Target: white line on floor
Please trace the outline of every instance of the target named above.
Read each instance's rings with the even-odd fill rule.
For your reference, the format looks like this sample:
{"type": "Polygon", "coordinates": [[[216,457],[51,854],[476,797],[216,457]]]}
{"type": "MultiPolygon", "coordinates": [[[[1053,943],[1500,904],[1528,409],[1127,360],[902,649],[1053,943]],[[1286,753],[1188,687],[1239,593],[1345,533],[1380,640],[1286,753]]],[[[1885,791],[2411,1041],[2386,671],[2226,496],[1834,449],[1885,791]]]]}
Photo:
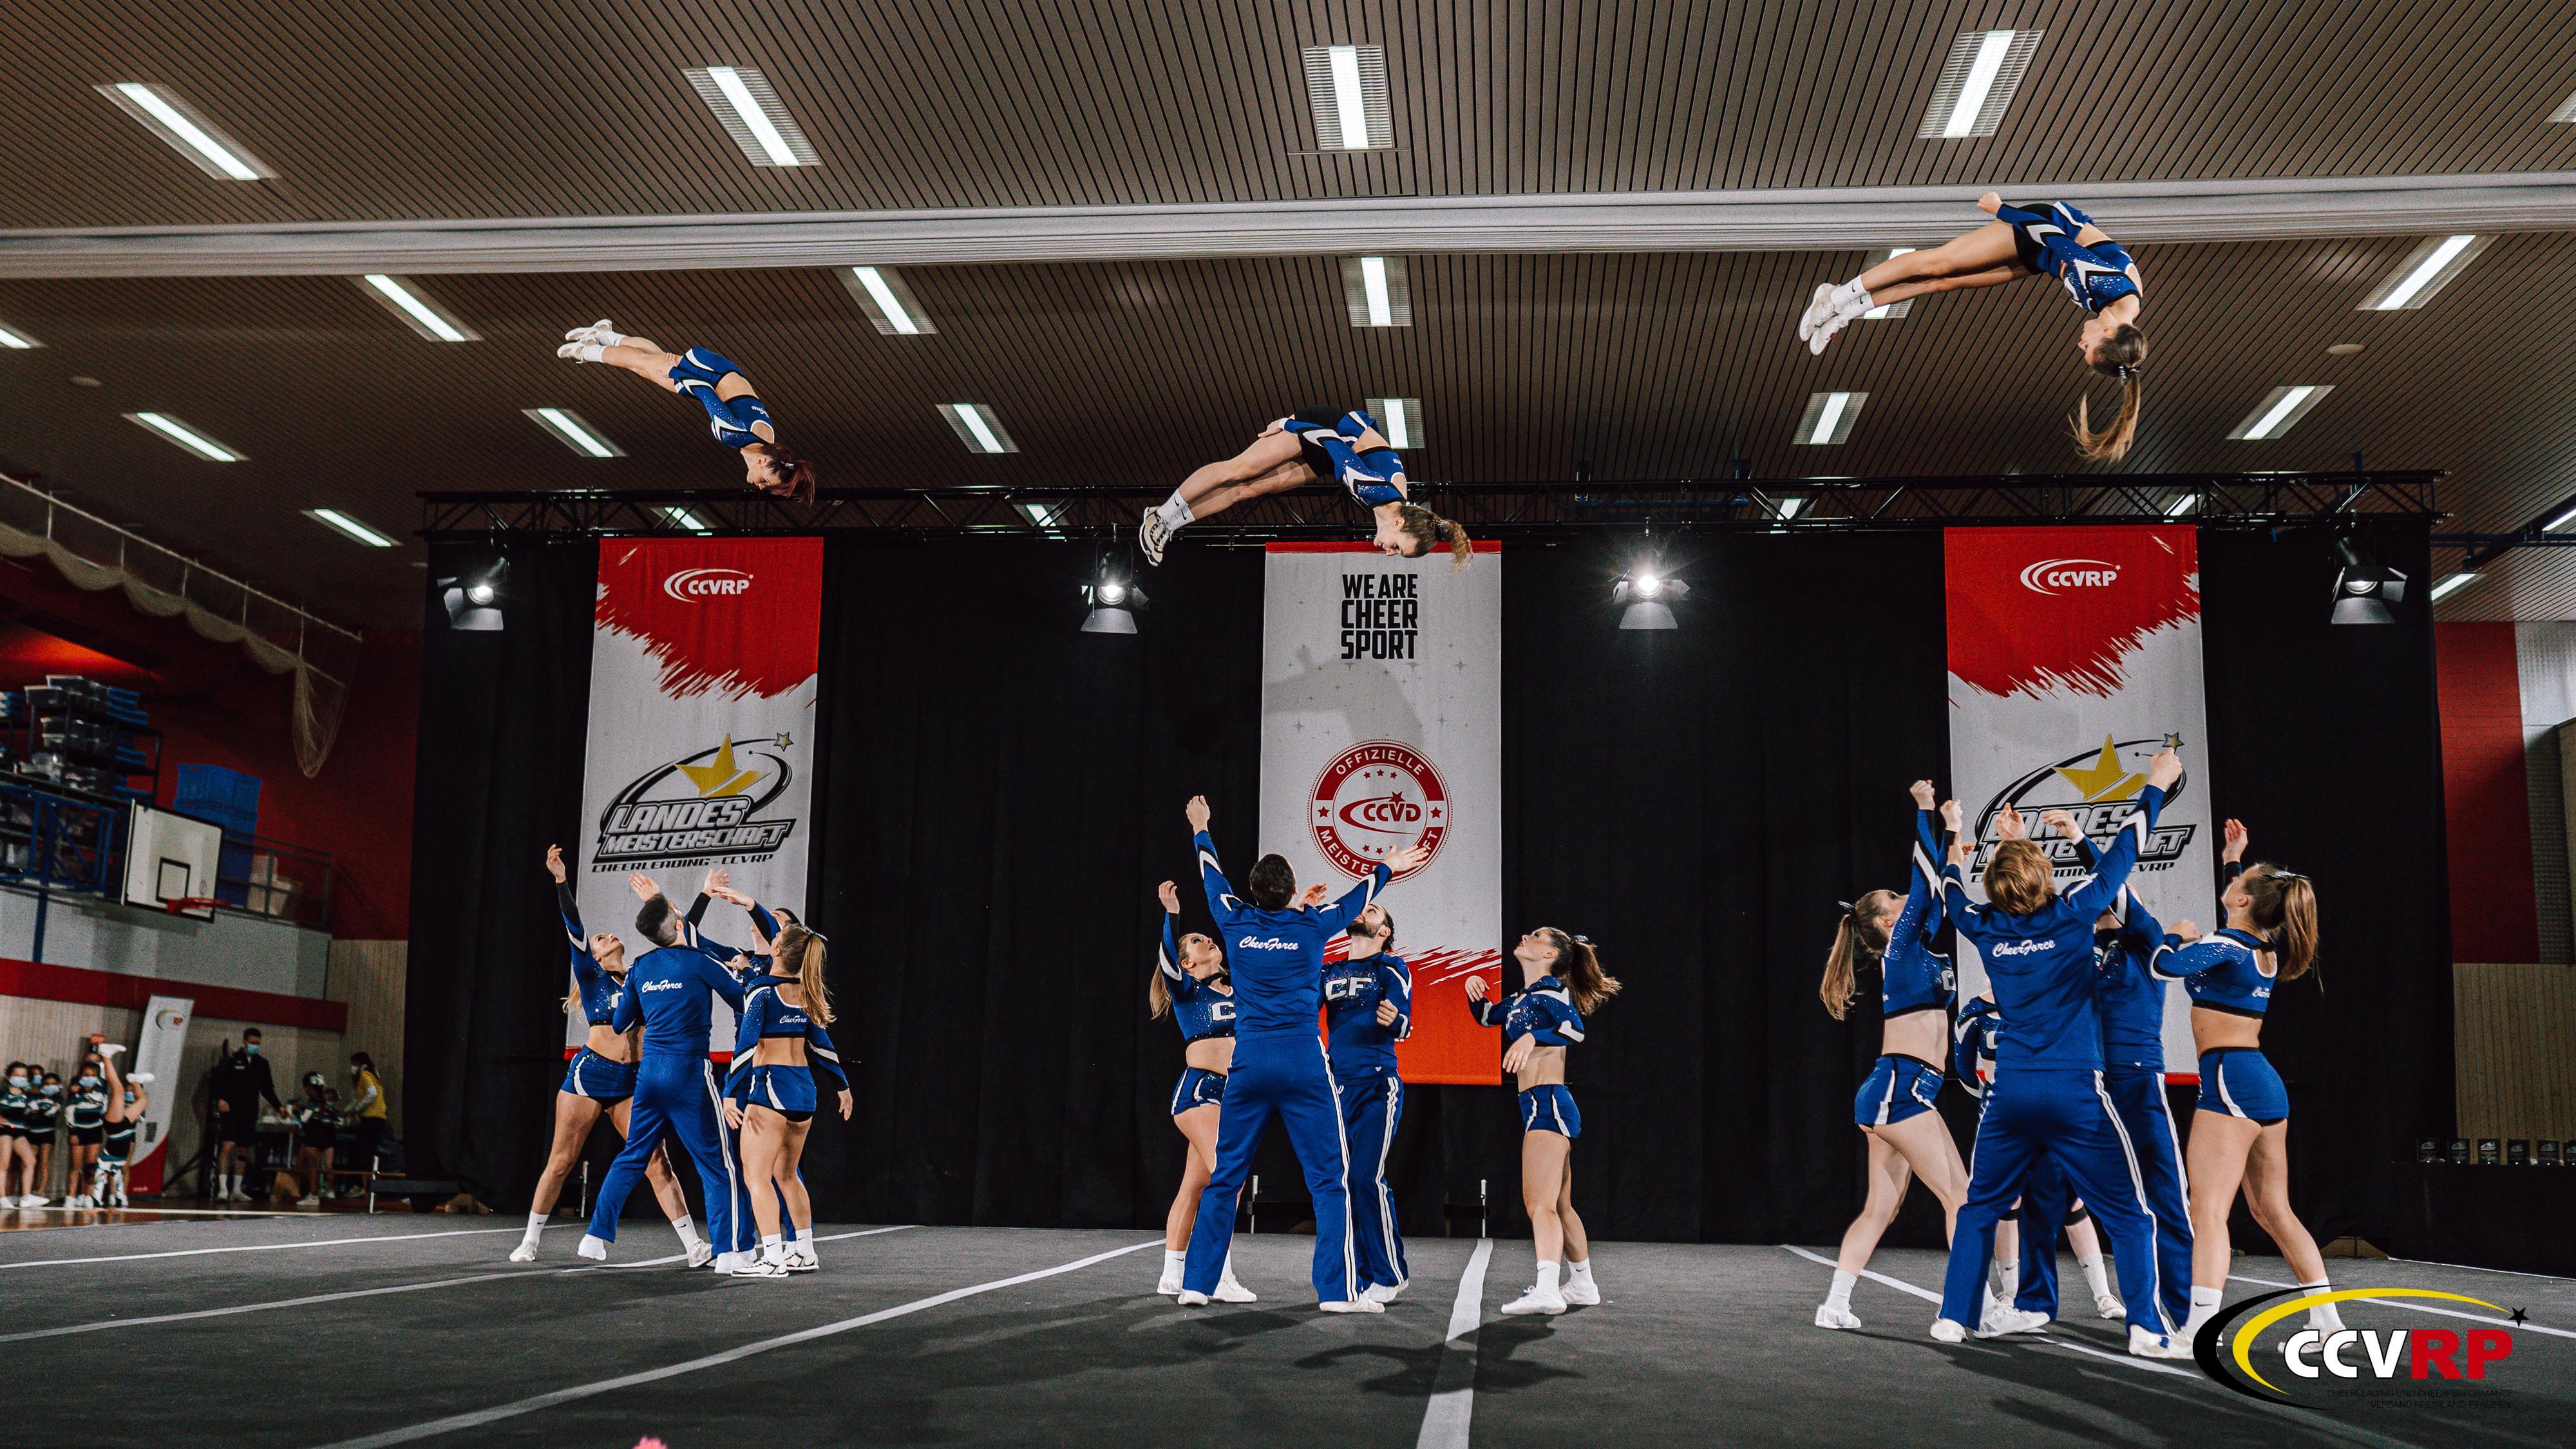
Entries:
{"type": "MultiPolygon", "coordinates": [[[[1901,1291],[1937,1305],[1941,1302],[1941,1295],[1924,1289],[1912,1284],[1865,1268],[1858,1276],[1901,1291]]],[[[1784,1249],[1796,1255],[1829,1268],[1837,1267],[1836,1260],[1822,1256],[1798,1246],[1783,1244],[1784,1249]]]]}
{"type": "Polygon", "coordinates": [[[324,1449],[367,1449],[412,1442],[503,1420],[557,1405],[736,1362],[763,1353],[812,1341],[990,1292],[1071,1272],[1161,1244],[1160,1237],[1047,1268],[933,1295],[876,1312],[754,1342],[672,1365],[567,1388],[493,1407],[335,1443],[324,1449]]]}
{"type": "MultiPolygon", "coordinates": [[[[2527,1321],[2517,1324],[2508,1319],[2431,1306],[2420,1300],[2404,1298],[2374,1299],[2347,1301],[2366,1302],[2399,1310],[2446,1316],[2512,1329],[2517,1332],[2527,1331],[2576,1340],[2576,1331],[2550,1327],[2527,1321]]],[[[2229,1280],[2274,1288],[2295,1289],[2302,1285],[2258,1278],[2232,1273],[2229,1280]]]]}
{"type": "MultiPolygon", "coordinates": [[[[603,1272],[630,1271],[666,1265],[687,1258],[684,1252],[630,1263],[605,1263],[584,1265],[559,1270],[561,1276],[603,1272]]],[[[815,1239],[816,1243],[829,1242],[906,1230],[918,1225],[897,1225],[821,1236],[815,1239]]]]}
{"type": "Polygon", "coordinates": [[[1478,1243],[1461,1278],[1444,1342],[1452,1353],[1444,1354],[1435,1376],[1435,1391],[1427,1402],[1416,1449],[1465,1449],[1469,1442],[1478,1351],[1475,1335],[1481,1323],[1485,1277],[1493,1244],[1489,1238],[1478,1243]]]}
{"type": "Polygon", "coordinates": [[[2392,1257],[2388,1261],[2496,1274],[2534,1278],[2558,1282],[2576,1282],[2576,1278],[2561,1275],[2511,1270],[2475,1265],[2447,1263],[2430,1260],[2416,1260],[2392,1257]]]}
{"type": "Polygon", "coordinates": [[[522,1226],[499,1228],[365,1236],[286,1243],[244,1245],[4,1263],[0,1263],[0,1271],[40,1267],[122,1262],[214,1254],[294,1250],[353,1244],[385,1243],[423,1239],[522,1232],[522,1226]]]}

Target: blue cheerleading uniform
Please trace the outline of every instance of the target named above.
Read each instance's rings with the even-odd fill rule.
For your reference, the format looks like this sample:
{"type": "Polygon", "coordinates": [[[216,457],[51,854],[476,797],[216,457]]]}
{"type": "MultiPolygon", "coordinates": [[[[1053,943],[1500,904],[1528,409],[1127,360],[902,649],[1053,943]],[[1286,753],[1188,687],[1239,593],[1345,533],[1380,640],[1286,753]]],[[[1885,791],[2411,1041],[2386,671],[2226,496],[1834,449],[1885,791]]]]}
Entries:
{"type": "Polygon", "coordinates": [[[1328,1030],[1328,1055],[1350,1160],[1347,1185],[1364,1283],[1401,1289],[1409,1280],[1409,1269],[1385,1166],[1403,1111],[1405,1091],[1393,1046],[1410,1035],[1412,978],[1403,958],[1382,952],[1336,963],[1324,974],[1323,994],[1328,1030]],[[1393,1003],[1397,1013],[1393,1024],[1378,1023],[1380,1004],[1393,1003]]]}
{"type": "MultiPolygon", "coordinates": [[[[2269,945],[2247,932],[2228,927],[2187,945],[2169,937],[2153,957],[2153,971],[2162,978],[2182,980],[2195,1008],[2260,1019],[2266,1014],[2276,975],[2263,964],[2269,945]]],[[[2289,1112],[2285,1083],[2258,1047],[2223,1047],[2200,1053],[2198,1110],[2268,1124],[2285,1120],[2289,1112]]]]}
{"type": "MultiPolygon", "coordinates": [[[[1948,1010],[1956,993],[1955,969],[1949,957],[1935,949],[1941,922],[1938,861],[1943,851],[1936,812],[1918,809],[1907,897],[1882,956],[1882,1021],[1926,1010],[1948,1010]]],[[[1942,1078],[1942,1065],[1899,1053],[1882,1053],[1854,1096],[1854,1122],[1862,1127],[1890,1125],[1934,1109],[1942,1078]]]]}
{"type": "MultiPolygon", "coordinates": [[[[1231,994],[1190,975],[1179,966],[1179,952],[1171,914],[1165,913],[1157,968],[1170,1000],[1172,1016],[1187,1045],[1209,1038],[1232,1038],[1235,1033],[1235,1003],[1231,994]]],[[[1222,1103],[1227,1073],[1186,1065],[1171,1099],[1171,1114],[1177,1117],[1187,1111],[1222,1103]]]]}
{"type": "Polygon", "coordinates": [[[2079,879],[2030,915],[2016,915],[1974,902],[1955,863],[1944,868],[1944,909],[1960,934],[1980,947],[2005,1028],[1996,1043],[1996,1076],[1986,1091],[1976,1137],[1967,1199],[1958,1211],[1940,1316],[1965,1326],[1977,1324],[1979,1295],[1997,1224],[2040,1159],[2051,1159],[2096,1217],[2112,1246],[2131,1325],[2163,1336],[2178,1331],[2180,1320],[2165,1315],[2155,1273],[2156,1224],[2138,1166],[2138,1154],[2105,1086],[2092,922],[2118,899],[2166,797],[2150,784],[2102,858],[2099,873],[2079,879]]]}
{"type": "Polygon", "coordinates": [[[1382,863],[1337,902],[1323,908],[1259,909],[1237,898],[1224,877],[1212,840],[1203,830],[1194,837],[1204,891],[1228,956],[1235,988],[1236,1048],[1223,1098],[1213,1174],[1201,1200],[1186,1257],[1184,1291],[1212,1295],[1226,1261],[1238,1197],[1260,1138],[1274,1115],[1283,1122],[1308,1184],[1316,1223],[1312,1282],[1319,1302],[1354,1301],[1363,1291],[1346,1190],[1349,1157],[1329,1063],[1316,1033],[1324,970],[1323,947],[1372,903],[1391,877],[1382,863]]]}
{"type": "Polygon", "coordinates": [[[611,1026],[622,1032],[641,1024],[643,1030],[627,1139],[604,1178],[588,1230],[590,1236],[613,1242],[620,1213],[665,1132],[677,1138],[698,1172],[709,1222],[709,1240],[721,1250],[734,1246],[733,1206],[738,1192],[739,1173],[716,1107],[721,1094],[707,1053],[712,998],[720,998],[739,1015],[746,995],[742,983],[703,951],[674,944],[647,952],[630,966],[611,1026]]]}
{"type": "MultiPolygon", "coordinates": [[[[591,955],[585,931],[570,883],[557,882],[558,905],[567,936],[571,968],[586,1021],[593,1026],[610,1026],[623,991],[623,980],[605,970],[591,955]]],[[[598,1100],[605,1110],[633,1095],[637,1065],[604,1058],[585,1045],[574,1052],[559,1090],[563,1093],[598,1100]]]]}
{"type": "Polygon", "coordinates": [[[2139,294],[2140,289],[2127,271],[2134,261],[2124,247],[2107,239],[2086,246],[2076,239],[2093,220],[2081,210],[2062,202],[2046,202],[2030,208],[2004,203],[1994,215],[2013,228],[2017,257],[2031,272],[2058,277],[2077,307],[2093,315],[2121,298],[2139,294]]]}
{"type": "Polygon", "coordinates": [[[1995,1058],[2003,1026],[1999,1009],[1991,997],[1977,997],[1961,1003],[1953,1024],[1953,1073],[1970,1096],[1982,1099],[1987,1084],[1994,1076],[1995,1058]]]}
{"type": "Polygon", "coordinates": [[[804,1007],[787,1004],[777,989],[782,985],[795,984],[793,978],[763,977],[745,994],[726,1094],[738,1103],[768,1106],[797,1122],[811,1117],[818,1101],[815,1072],[832,1080],[835,1091],[848,1090],[847,1074],[825,1027],[804,1007]],[[807,1065],[756,1064],[753,1059],[760,1042],[766,1038],[801,1039],[806,1043],[807,1065]]]}
{"type": "Polygon", "coordinates": [[[724,376],[741,374],[741,369],[729,359],[704,347],[692,347],[667,371],[669,379],[679,390],[697,400],[710,417],[711,433],[721,445],[735,449],[770,441],[754,429],[769,426],[773,438],[776,430],[766,407],[757,396],[748,392],[729,400],[719,397],[719,385],[724,376]]]}
{"type": "Polygon", "coordinates": [[[1394,481],[1403,476],[1404,466],[1400,455],[1390,447],[1362,448],[1363,439],[1371,432],[1384,433],[1377,418],[1357,409],[1338,414],[1326,409],[1306,409],[1282,420],[1282,428],[1299,438],[1305,462],[1320,476],[1340,483],[1365,508],[1406,500],[1405,491],[1394,481]]]}
{"type": "MultiPolygon", "coordinates": [[[[1502,1027],[1506,1046],[1525,1035],[1541,1046],[1571,1046],[1584,1040],[1585,1026],[1562,980],[1550,974],[1503,998],[1471,1002],[1471,1011],[1480,1025],[1502,1027]]],[[[1569,1088],[1562,1084],[1544,1084],[1519,1092],[1518,1101],[1525,1132],[1553,1131],[1571,1140],[1581,1136],[1581,1117],[1569,1088]]]]}

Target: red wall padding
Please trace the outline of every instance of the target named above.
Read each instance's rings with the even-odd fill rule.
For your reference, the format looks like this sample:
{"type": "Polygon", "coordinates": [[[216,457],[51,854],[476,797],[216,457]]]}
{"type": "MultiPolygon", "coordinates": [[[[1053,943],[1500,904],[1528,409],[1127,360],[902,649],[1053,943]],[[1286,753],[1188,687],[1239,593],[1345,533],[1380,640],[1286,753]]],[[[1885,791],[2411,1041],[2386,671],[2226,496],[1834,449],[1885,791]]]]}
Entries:
{"type": "Polygon", "coordinates": [[[2508,622],[2437,623],[2436,646],[2454,960],[2470,962],[2531,962],[2538,957],[2532,850],[2514,626],[2508,622]]]}

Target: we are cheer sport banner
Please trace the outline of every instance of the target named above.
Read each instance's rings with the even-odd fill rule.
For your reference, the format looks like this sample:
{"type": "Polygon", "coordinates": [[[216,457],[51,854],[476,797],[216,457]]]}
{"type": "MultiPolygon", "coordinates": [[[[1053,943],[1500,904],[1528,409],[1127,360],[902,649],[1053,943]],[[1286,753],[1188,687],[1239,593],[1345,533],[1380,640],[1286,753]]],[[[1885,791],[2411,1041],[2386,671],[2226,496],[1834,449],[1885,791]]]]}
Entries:
{"type": "MultiPolygon", "coordinates": [[[[2072,843],[2039,824],[2042,810],[2066,809],[2100,850],[2136,813],[2150,760],[2170,742],[2179,744],[2186,771],[2165,806],[2129,883],[2158,921],[2214,924],[2216,834],[2210,816],[2196,531],[2187,525],[1949,529],[1945,546],[1952,778],[1947,790],[1961,801],[1978,846],[1971,889],[1982,898],[1982,873],[1999,839],[1996,819],[2007,803],[2020,809],[2063,884],[2085,872],[2072,843]]],[[[2168,991],[2163,1037],[2169,1081],[2197,1080],[2186,994],[2168,991]]],[[[1958,942],[1961,996],[1985,995],[1987,976],[1971,942],[1958,942]]]]}
{"type": "MultiPolygon", "coordinates": [[[[1396,922],[1393,950],[1410,965],[1414,984],[1414,1030],[1397,1048],[1401,1077],[1411,1083],[1494,1084],[1500,1081],[1498,1033],[1473,1023],[1462,986],[1471,973],[1499,982],[1501,857],[1500,658],[1502,559],[1498,545],[1480,545],[1471,568],[1454,573],[1447,554],[1415,560],[1388,557],[1367,544],[1269,544],[1264,622],[1260,850],[1285,855],[1303,886],[1320,880],[1339,895],[1394,852],[1420,842],[1432,850],[1430,860],[1394,881],[1380,899],[1396,922]]],[[[1326,953],[1335,961],[1347,955],[1347,938],[1336,938],[1326,953]]]]}
{"type": "MultiPolygon", "coordinates": [[[[823,559],[822,539],[677,539],[603,540],[596,597],[584,801],[587,834],[575,883],[586,926],[625,935],[631,953],[648,947],[631,930],[638,902],[627,884],[630,871],[650,874],[675,905],[685,910],[709,867],[726,867],[736,888],[765,903],[801,909],[806,898],[823,559]]],[[[730,944],[750,944],[743,912],[719,901],[705,918],[709,936],[730,944]]],[[[730,1051],[734,1024],[720,1003],[710,1030],[713,1049],[730,1051]]],[[[584,1040],[584,1025],[577,1011],[567,1020],[568,1044],[584,1040]]]]}

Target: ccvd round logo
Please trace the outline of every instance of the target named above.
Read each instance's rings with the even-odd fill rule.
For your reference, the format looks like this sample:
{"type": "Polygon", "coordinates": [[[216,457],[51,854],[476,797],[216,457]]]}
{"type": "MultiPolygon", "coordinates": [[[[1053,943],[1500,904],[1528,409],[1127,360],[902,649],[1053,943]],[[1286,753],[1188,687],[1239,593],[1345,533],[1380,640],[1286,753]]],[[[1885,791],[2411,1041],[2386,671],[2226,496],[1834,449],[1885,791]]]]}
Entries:
{"type": "Polygon", "coordinates": [[[1332,866],[1353,877],[1366,876],[1388,856],[1418,842],[1435,855],[1450,826],[1450,804],[1440,772],[1425,755],[1398,741],[1370,740],[1345,749],[1321,770],[1310,792],[1309,822],[1317,848],[1332,866]]]}

